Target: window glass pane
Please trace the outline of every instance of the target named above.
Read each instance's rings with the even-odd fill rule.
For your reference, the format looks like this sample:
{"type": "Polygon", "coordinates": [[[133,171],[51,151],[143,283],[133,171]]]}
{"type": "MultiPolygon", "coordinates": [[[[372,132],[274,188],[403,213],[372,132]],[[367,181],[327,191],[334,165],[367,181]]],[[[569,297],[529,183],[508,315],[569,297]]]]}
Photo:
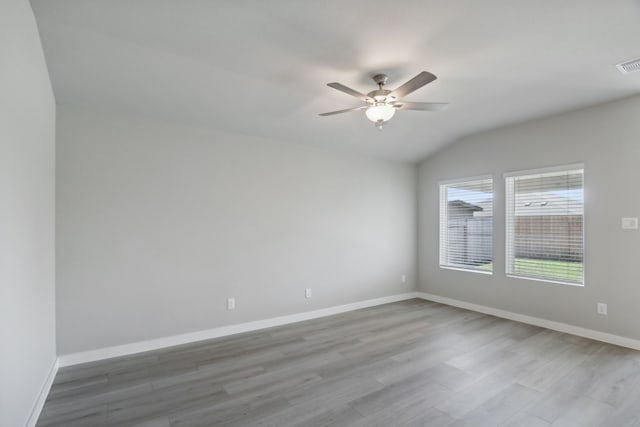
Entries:
{"type": "Polygon", "coordinates": [[[440,265],[444,267],[461,268],[488,272],[492,272],[493,244],[493,183],[491,178],[457,182],[440,185],[440,265]]]}
{"type": "Polygon", "coordinates": [[[507,247],[506,272],[511,275],[580,285],[584,283],[584,235],[583,231],[584,209],[583,169],[575,169],[563,171],[515,176],[506,178],[507,202],[507,247]]]}

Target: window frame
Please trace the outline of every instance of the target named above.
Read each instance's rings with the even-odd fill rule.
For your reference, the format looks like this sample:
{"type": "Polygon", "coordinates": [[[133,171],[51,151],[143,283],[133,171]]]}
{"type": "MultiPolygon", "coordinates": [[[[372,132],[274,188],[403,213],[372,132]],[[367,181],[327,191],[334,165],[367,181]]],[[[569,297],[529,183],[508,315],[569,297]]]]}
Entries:
{"type": "Polygon", "coordinates": [[[584,163],[571,163],[567,164],[546,167],[513,171],[507,172],[503,174],[504,186],[504,197],[505,209],[504,213],[505,235],[505,275],[509,278],[520,279],[546,283],[557,284],[582,288],[586,287],[586,278],[587,274],[586,261],[586,190],[586,172],[584,163]],[[509,206],[510,200],[515,200],[515,190],[511,193],[508,182],[508,178],[513,178],[539,174],[562,172],[566,172],[574,170],[582,170],[582,189],[583,193],[582,208],[582,250],[583,254],[582,259],[582,283],[577,283],[510,273],[509,266],[515,263],[515,255],[511,261],[509,248],[513,247],[510,237],[514,234],[509,229],[513,226],[512,221],[509,215],[509,206]]]}
{"type": "MultiPolygon", "coordinates": [[[[493,275],[495,264],[495,224],[494,220],[495,204],[495,178],[493,173],[474,176],[441,180],[437,181],[438,199],[438,265],[441,269],[475,273],[487,275],[493,275]],[[492,220],[491,252],[492,266],[492,270],[483,270],[472,268],[460,267],[441,263],[443,247],[443,235],[446,236],[447,249],[449,245],[448,234],[448,224],[445,228],[443,234],[443,225],[441,220],[442,206],[442,187],[453,184],[477,181],[491,180],[492,220]]],[[[445,206],[446,217],[448,220],[448,202],[445,206]]]]}

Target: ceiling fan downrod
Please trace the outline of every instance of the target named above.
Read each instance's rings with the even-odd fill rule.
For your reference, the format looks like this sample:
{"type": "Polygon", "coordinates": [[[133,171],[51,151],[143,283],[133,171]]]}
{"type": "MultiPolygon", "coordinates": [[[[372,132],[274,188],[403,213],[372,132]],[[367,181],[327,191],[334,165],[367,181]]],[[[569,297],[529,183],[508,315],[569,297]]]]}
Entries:
{"type": "Polygon", "coordinates": [[[373,76],[373,79],[376,84],[378,84],[380,90],[386,83],[388,78],[387,77],[385,74],[378,74],[373,76]]]}

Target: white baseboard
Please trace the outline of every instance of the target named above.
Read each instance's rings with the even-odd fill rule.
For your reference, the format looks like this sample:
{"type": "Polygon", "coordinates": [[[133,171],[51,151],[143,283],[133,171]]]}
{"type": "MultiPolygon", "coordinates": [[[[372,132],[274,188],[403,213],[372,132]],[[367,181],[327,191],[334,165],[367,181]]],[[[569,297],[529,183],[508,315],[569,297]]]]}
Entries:
{"type": "Polygon", "coordinates": [[[56,358],[50,369],[46,379],[43,385],[33,406],[32,410],[28,419],[24,427],[35,427],[39,418],[58,370],[59,366],[59,360],[56,358]]]}
{"type": "Polygon", "coordinates": [[[337,306],[273,318],[221,327],[200,331],[138,342],[59,356],[59,366],[63,367],[149,351],[179,345],[268,328],[332,315],[355,310],[419,297],[417,291],[373,299],[337,306]]]}
{"type": "Polygon", "coordinates": [[[318,318],[369,307],[415,298],[419,298],[470,310],[575,335],[634,349],[640,350],[640,341],[629,338],[535,317],[520,314],[512,312],[421,292],[411,292],[401,294],[305,312],[200,331],[155,339],[59,356],[59,366],[63,367],[149,351],[247,332],[318,318]]]}
{"type": "Polygon", "coordinates": [[[640,341],[625,337],[599,331],[584,328],[545,319],[520,314],[508,311],[458,300],[426,293],[422,292],[418,292],[418,297],[422,299],[470,310],[528,324],[583,337],[624,347],[640,350],[640,341]]]}

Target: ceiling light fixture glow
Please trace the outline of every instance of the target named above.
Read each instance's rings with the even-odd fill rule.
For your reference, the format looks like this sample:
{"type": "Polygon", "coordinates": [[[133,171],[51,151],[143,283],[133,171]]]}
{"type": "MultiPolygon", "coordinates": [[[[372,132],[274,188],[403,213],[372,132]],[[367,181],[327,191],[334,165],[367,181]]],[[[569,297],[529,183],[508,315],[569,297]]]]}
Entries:
{"type": "Polygon", "coordinates": [[[365,113],[368,119],[374,123],[378,123],[385,122],[391,119],[394,115],[396,110],[393,106],[383,103],[377,103],[373,105],[366,109],[365,113]]]}

